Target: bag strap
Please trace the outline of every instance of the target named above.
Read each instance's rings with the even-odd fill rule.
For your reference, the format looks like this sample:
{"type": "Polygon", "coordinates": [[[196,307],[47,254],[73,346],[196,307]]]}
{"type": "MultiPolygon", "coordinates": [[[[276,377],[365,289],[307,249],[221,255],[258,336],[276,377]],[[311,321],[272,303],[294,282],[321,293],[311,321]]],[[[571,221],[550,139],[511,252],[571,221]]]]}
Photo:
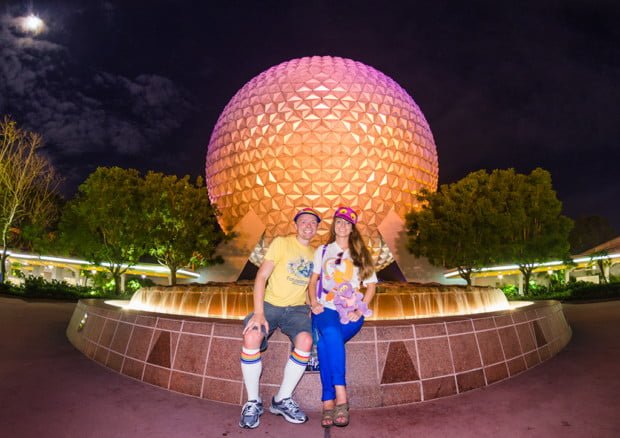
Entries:
{"type": "Polygon", "coordinates": [[[323,271],[323,261],[326,251],[327,246],[326,243],[323,247],[321,258],[321,271],[319,275],[319,279],[316,292],[317,294],[317,298],[320,299],[323,291],[322,283],[323,271]]]}

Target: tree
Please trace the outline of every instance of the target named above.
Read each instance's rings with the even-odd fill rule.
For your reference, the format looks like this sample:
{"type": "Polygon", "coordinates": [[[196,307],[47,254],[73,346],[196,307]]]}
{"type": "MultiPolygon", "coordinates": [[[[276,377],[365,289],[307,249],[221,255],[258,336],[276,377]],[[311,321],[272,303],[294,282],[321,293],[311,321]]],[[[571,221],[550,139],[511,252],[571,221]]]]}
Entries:
{"type": "Polygon", "coordinates": [[[22,229],[27,227],[43,229],[57,216],[54,199],[61,180],[57,175],[51,163],[42,155],[40,150],[44,142],[40,135],[19,129],[12,119],[5,117],[0,123],[0,236],[2,247],[2,253],[0,257],[0,283],[6,279],[6,259],[9,246],[22,229]]]}
{"type": "Polygon", "coordinates": [[[429,262],[435,266],[456,267],[461,277],[470,285],[473,270],[493,263],[497,251],[498,239],[493,225],[496,220],[492,198],[489,188],[489,175],[482,170],[470,174],[456,183],[441,186],[437,192],[422,191],[417,199],[423,203],[422,209],[408,214],[406,218],[408,231],[408,249],[418,257],[422,256],[428,258],[429,262]]]}
{"type": "Polygon", "coordinates": [[[590,254],[590,264],[593,266],[597,266],[599,271],[599,275],[602,279],[604,283],[609,283],[610,279],[608,273],[609,275],[609,269],[612,265],[612,261],[609,257],[609,254],[607,250],[602,250],[590,254]]]}
{"type": "Polygon", "coordinates": [[[549,172],[540,168],[536,168],[528,175],[514,173],[514,169],[494,171],[497,175],[497,183],[496,192],[505,202],[502,206],[505,219],[505,227],[501,229],[501,262],[516,262],[524,278],[524,293],[529,294],[529,281],[535,264],[560,259],[567,259],[569,248],[568,237],[573,225],[572,220],[561,214],[562,205],[553,189],[551,176],[549,172]]]}
{"type": "Polygon", "coordinates": [[[591,249],[600,244],[612,239],[617,235],[615,230],[611,226],[606,218],[598,216],[579,217],[575,222],[574,227],[570,234],[569,238],[572,254],[578,254],[591,249]]]}
{"type": "Polygon", "coordinates": [[[495,170],[489,174],[483,170],[472,173],[456,183],[441,186],[439,191],[434,193],[422,192],[418,198],[423,204],[422,210],[408,214],[407,221],[409,239],[408,248],[417,256],[427,257],[435,266],[456,267],[461,276],[471,285],[471,273],[476,269],[499,263],[517,263],[525,279],[526,294],[534,264],[568,256],[568,235],[573,221],[561,215],[562,205],[553,190],[550,173],[542,169],[536,169],[529,175],[518,174],[513,169],[503,170],[495,170]]]}
{"type": "Polygon", "coordinates": [[[61,241],[71,253],[85,258],[89,261],[103,266],[110,272],[114,280],[116,294],[121,292],[121,276],[132,266],[138,263],[140,258],[147,252],[149,234],[146,226],[147,218],[144,212],[144,181],[137,170],[129,169],[98,167],[79,188],[77,196],[65,208],[60,224],[61,241]]]}
{"type": "Polygon", "coordinates": [[[47,215],[45,221],[29,221],[18,229],[14,240],[13,247],[40,254],[49,253],[54,253],[58,251],[57,245],[58,229],[60,219],[60,215],[66,202],[65,198],[55,193],[50,200],[51,205],[50,210],[53,214],[47,215]]]}
{"type": "Polygon", "coordinates": [[[149,253],[170,270],[170,284],[176,284],[176,274],[179,269],[190,265],[197,266],[205,266],[223,261],[215,252],[217,245],[226,238],[216,220],[217,210],[210,202],[202,178],[198,177],[194,185],[188,176],[179,179],[175,176],[167,176],[160,173],[150,172],[145,177],[145,213],[148,218],[148,225],[150,236],[150,245],[149,253]]]}

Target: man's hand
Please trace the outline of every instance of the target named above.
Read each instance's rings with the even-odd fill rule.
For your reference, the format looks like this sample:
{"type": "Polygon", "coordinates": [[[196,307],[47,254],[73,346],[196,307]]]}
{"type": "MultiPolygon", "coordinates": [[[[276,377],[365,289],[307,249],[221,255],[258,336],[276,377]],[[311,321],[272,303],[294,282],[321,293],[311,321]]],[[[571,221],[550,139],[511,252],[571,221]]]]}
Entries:
{"type": "Polygon", "coordinates": [[[323,312],[324,311],[324,307],[322,304],[318,303],[315,304],[311,306],[311,310],[313,314],[317,315],[323,312]]]}
{"type": "Polygon", "coordinates": [[[260,313],[254,313],[252,317],[251,317],[243,331],[244,336],[249,330],[253,330],[255,329],[260,331],[263,326],[265,335],[269,333],[269,326],[268,322],[265,318],[264,314],[260,313]]]}

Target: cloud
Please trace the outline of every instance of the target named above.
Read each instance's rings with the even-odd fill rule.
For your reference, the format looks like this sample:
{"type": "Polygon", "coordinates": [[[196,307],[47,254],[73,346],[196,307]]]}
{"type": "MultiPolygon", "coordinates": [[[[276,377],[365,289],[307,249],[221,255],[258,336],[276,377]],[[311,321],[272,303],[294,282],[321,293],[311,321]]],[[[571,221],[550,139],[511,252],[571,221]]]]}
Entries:
{"type": "Polygon", "coordinates": [[[136,155],[147,151],[158,144],[180,126],[193,108],[184,90],[165,77],[152,74],[142,74],[132,79],[109,72],[91,70],[77,61],[65,47],[44,39],[44,35],[32,37],[22,32],[19,25],[20,18],[5,14],[0,16],[0,113],[9,113],[23,126],[42,134],[47,144],[51,145],[55,153],[66,156],[105,152],[126,155],[136,155]]]}

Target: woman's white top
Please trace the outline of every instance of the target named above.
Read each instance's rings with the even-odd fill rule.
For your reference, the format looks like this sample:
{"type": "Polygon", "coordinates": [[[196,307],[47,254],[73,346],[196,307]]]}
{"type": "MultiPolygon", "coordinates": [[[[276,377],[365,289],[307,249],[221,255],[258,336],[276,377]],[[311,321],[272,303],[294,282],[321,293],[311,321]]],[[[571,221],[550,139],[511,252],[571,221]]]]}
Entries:
{"type": "MultiPolygon", "coordinates": [[[[354,289],[358,292],[360,287],[359,268],[354,265],[350,255],[349,250],[342,250],[335,241],[327,245],[324,256],[322,256],[324,245],[320,245],[315,252],[314,256],[313,271],[315,274],[322,275],[322,282],[323,292],[318,301],[325,307],[334,310],[336,309],[333,302],[334,294],[329,292],[333,290],[342,283],[349,282],[354,289]],[[336,263],[340,257],[340,264],[336,263]]],[[[371,276],[363,281],[364,286],[369,284],[378,282],[375,271],[371,276]]],[[[317,291],[309,291],[313,294],[317,291]]]]}

